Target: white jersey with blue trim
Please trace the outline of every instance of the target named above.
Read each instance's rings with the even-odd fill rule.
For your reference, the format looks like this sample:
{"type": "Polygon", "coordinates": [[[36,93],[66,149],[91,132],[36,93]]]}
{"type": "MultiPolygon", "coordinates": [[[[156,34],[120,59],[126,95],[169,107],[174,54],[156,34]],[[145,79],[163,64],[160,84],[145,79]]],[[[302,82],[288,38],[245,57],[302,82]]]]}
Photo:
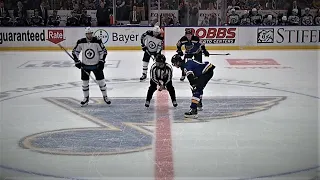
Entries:
{"type": "Polygon", "coordinates": [[[147,50],[151,53],[160,53],[162,50],[163,44],[163,40],[157,38],[149,35],[146,35],[143,40],[144,44],[147,48],[147,50]]]}
{"type": "Polygon", "coordinates": [[[86,65],[96,65],[101,59],[103,62],[107,54],[107,51],[104,45],[100,39],[96,37],[93,37],[91,41],[89,41],[85,38],[83,38],[77,41],[77,43],[72,52],[72,54],[77,55],[75,56],[79,59],[80,52],[82,51],[82,63],[86,65]]]}

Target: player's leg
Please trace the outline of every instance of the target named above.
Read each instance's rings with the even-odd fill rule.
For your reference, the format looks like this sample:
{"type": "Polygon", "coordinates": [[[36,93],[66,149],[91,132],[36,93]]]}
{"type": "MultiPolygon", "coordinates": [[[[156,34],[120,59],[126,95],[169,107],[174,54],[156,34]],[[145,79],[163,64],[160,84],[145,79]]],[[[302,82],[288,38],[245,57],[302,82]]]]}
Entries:
{"type": "Polygon", "coordinates": [[[89,99],[89,75],[86,73],[90,73],[90,71],[86,71],[82,69],[81,70],[81,79],[83,83],[82,85],[82,89],[84,97],[85,98],[81,101],[80,105],[81,103],[81,106],[85,106],[88,105],[89,99]]]}
{"type": "Polygon", "coordinates": [[[184,116],[187,118],[198,118],[198,116],[197,107],[200,100],[200,93],[201,89],[198,89],[198,86],[196,90],[192,92],[193,95],[191,101],[190,110],[187,112],[186,112],[184,116]]]}
{"type": "Polygon", "coordinates": [[[203,90],[206,86],[209,81],[210,81],[213,76],[213,71],[212,69],[208,69],[210,70],[198,79],[198,84],[200,91],[199,89],[200,96],[200,100],[197,107],[198,110],[201,111],[203,110],[203,105],[202,100],[203,94],[203,90]]]}
{"type": "Polygon", "coordinates": [[[100,89],[103,96],[104,101],[108,104],[111,104],[111,102],[108,97],[107,94],[107,88],[106,84],[103,70],[97,69],[93,71],[94,74],[98,83],[100,89]]]}
{"type": "Polygon", "coordinates": [[[157,89],[157,85],[154,81],[150,80],[150,84],[147,94],[145,106],[148,107],[149,107],[150,103],[151,100],[154,93],[157,89]]]}
{"type": "Polygon", "coordinates": [[[169,92],[173,106],[176,107],[178,106],[176,99],[175,87],[174,89],[172,82],[173,81],[169,81],[166,86],[168,92],[169,92]]]}
{"type": "Polygon", "coordinates": [[[147,78],[147,74],[149,62],[151,57],[149,53],[145,52],[144,51],[143,61],[142,59],[143,65],[143,72],[141,77],[140,80],[141,81],[145,80],[147,78]]]}

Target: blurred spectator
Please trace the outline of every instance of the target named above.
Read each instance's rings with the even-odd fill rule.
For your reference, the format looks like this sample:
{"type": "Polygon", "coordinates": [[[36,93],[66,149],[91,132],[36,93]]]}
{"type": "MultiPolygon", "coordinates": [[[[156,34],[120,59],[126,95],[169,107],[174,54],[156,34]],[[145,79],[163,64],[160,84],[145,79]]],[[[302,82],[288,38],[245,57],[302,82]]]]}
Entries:
{"type": "Polygon", "coordinates": [[[228,24],[233,26],[240,25],[240,17],[237,13],[236,15],[236,11],[235,9],[231,9],[231,13],[228,17],[228,24]]]}
{"type": "Polygon", "coordinates": [[[117,20],[122,21],[127,19],[129,19],[125,17],[128,17],[126,12],[127,10],[126,2],[123,0],[116,0],[116,16],[117,20]]]}
{"type": "Polygon", "coordinates": [[[38,9],[36,9],[34,10],[34,14],[30,19],[30,24],[33,26],[43,26],[45,25],[44,22],[43,18],[41,17],[38,9]]]}
{"type": "Polygon", "coordinates": [[[251,18],[249,16],[249,12],[246,10],[245,10],[240,20],[240,25],[243,26],[247,26],[251,25],[251,18]]]}
{"type": "Polygon", "coordinates": [[[293,9],[291,13],[292,14],[288,16],[288,21],[289,25],[294,25],[292,26],[299,25],[300,25],[300,18],[298,14],[298,9],[293,9]]]}
{"type": "Polygon", "coordinates": [[[129,20],[131,25],[132,24],[140,24],[141,20],[141,14],[137,11],[136,6],[133,6],[133,9],[130,13],[129,20]]]}
{"type": "Polygon", "coordinates": [[[77,17],[76,12],[77,11],[72,11],[71,14],[71,16],[67,17],[67,21],[66,25],[69,26],[79,26],[80,24],[79,18],[77,17]]]}
{"type": "Polygon", "coordinates": [[[293,9],[297,9],[298,11],[297,15],[296,13],[297,16],[301,17],[301,8],[297,5],[297,1],[293,1],[292,5],[290,6],[287,13],[288,19],[290,22],[289,17],[290,15],[291,17],[293,9]]]}
{"type": "Polygon", "coordinates": [[[281,19],[278,19],[278,25],[283,26],[287,26],[288,25],[287,16],[282,16],[281,19]]]}
{"type": "Polygon", "coordinates": [[[83,10],[81,15],[80,18],[80,23],[79,21],[80,26],[88,26],[86,27],[91,26],[92,20],[91,16],[87,14],[87,11],[85,10],[83,10]]]}
{"type": "Polygon", "coordinates": [[[57,10],[54,10],[52,16],[51,14],[48,18],[48,25],[51,26],[59,26],[61,18],[58,14],[57,16],[57,10]]]}
{"type": "Polygon", "coordinates": [[[38,9],[39,16],[41,16],[43,21],[43,24],[46,25],[47,25],[48,17],[48,11],[47,7],[48,9],[46,2],[43,0],[42,1],[38,9]]]}
{"type": "Polygon", "coordinates": [[[4,17],[4,14],[9,15],[9,13],[8,9],[4,6],[4,2],[2,1],[0,1],[0,16],[3,17],[4,17]]]}
{"type": "Polygon", "coordinates": [[[24,18],[20,12],[18,15],[19,16],[15,18],[15,23],[14,21],[15,26],[21,26],[19,27],[24,26],[28,26],[29,24],[29,23],[25,17],[24,18]]]}
{"type": "Polygon", "coordinates": [[[22,17],[26,19],[27,19],[27,12],[23,5],[21,1],[18,1],[17,4],[16,8],[14,10],[14,17],[22,17]]]}
{"type": "Polygon", "coordinates": [[[94,10],[95,8],[94,9],[94,4],[90,2],[88,1],[90,0],[86,0],[84,1],[84,5],[83,9],[86,10],[94,10]]]}
{"type": "Polygon", "coordinates": [[[13,24],[12,20],[5,10],[2,15],[1,17],[0,15],[0,22],[1,26],[12,26],[13,24]]]}
{"type": "Polygon", "coordinates": [[[261,25],[263,20],[263,18],[261,14],[260,14],[256,8],[253,8],[251,11],[250,20],[251,18],[251,25],[261,25]]]}
{"type": "Polygon", "coordinates": [[[187,19],[188,21],[187,15],[188,17],[188,8],[186,4],[184,2],[184,1],[180,3],[178,11],[179,22],[180,22],[182,26],[187,26],[188,24],[187,19]]]}
{"type": "Polygon", "coordinates": [[[198,4],[196,3],[192,3],[192,4],[189,8],[189,26],[197,26],[198,24],[198,15],[199,11],[198,4]]]}
{"type": "Polygon", "coordinates": [[[320,24],[320,9],[318,9],[316,15],[314,19],[314,25],[315,25],[319,26],[320,24]]]}
{"type": "Polygon", "coordinates": [[[310,8],[305,8],[305,13],[302,15],[301,20],[301,25],[308,26],[310,26],[314,24],[314,18],[310,13],[310,8]]]}
{"type": "Polygon", "coordinates": [[[264,15],[266,16],[264,17],[262,25],[265,26],[275,26],[277,23],[276,19],[273,15],[269,14],[266,14],[268,15],[264,15]]]}
{"type": "Polygon", "coordinates": [[[110,15],[108,7],[107,7],[105,2],[104,1],[100,1],[100,6],[97,10],[96,16],[98,24],[96,25],[101,26],[110,26],[110,15]]]}
{"type": "Polygon", "coordinates": [[[137,11],[140,15],[141,14],[142,21],[145,21],[146,20],[145,5],[145,0],[134,0],[134,4],[133,5],[137,7],[137,11]]]}

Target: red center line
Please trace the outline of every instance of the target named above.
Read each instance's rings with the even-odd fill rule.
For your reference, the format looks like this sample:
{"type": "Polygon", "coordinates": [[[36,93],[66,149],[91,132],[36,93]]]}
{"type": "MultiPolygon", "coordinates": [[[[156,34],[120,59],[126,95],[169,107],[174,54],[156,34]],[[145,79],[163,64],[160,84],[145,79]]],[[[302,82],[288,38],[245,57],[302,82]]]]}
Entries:
{"type": "Polygon", "coordinates": [[[155,129],[156,134],[155,141],[156,141],[155,146],[155,157],[156,161],[155,168],[155,180],[173,180],[174,178],[173,155],[172,150],[171,127],[170,117],[169,110],[169,106],[168,102],[169,102],[168,91],[157,91],[156,108],[156,131],[155,129]]]}

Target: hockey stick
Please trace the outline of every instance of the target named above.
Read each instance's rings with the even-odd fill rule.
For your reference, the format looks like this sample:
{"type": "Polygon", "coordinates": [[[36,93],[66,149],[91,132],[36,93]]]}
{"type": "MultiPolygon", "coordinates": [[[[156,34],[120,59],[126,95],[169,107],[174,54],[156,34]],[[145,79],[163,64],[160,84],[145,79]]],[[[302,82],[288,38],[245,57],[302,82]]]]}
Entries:
{"type": "MultiPolygon", "coordinates": [[[[70,58],[74,60],[73,56],[60,44],[57,45],[61,48],[61,49],[65,51],[65,52],[70,58]]],[[[80,68],[94,81],[94,82],[99,85],[99,83],[89,74],[91,73],[89,73],[83,69],[83,67],[80,68]]]]}
{"type": "Polygon", "coordinates": [[[154,62],[156,60],[154,58],[148,50],[145,51],[149,54],[148,55],[153,59],[154,62]]]}
{"type": "Polygon", "coordinates": [[[208,54],[211,55],[226,55],[226,56],[230,55],[230,53],[220,54],[216,54],[212,53],[214,54],[208,54]]]}
{"type": "MultiPolygon", "coordinates": [[[[208,55],[226,55],[227,56],[232,54],[229,53],[221,53],[223,54],[217,53],[211,53],[208,55]]],[[[195,55],[195,53],[187,53],[184,55],[195,55]]]]}

